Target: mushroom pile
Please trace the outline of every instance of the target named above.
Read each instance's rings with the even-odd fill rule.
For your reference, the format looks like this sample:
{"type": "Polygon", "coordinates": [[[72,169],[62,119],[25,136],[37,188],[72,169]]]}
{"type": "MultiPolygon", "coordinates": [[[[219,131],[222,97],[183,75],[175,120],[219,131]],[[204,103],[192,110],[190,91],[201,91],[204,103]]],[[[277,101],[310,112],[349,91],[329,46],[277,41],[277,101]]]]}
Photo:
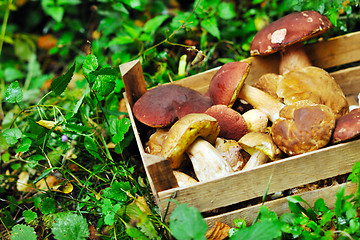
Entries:
{"type": "Polygon", "coordinates": [[[278,73],[266,73],[253,85],[246,84],[246,79],[251,69],[250,64],[245,61],[226,63],[215,73],[209,84],[208,95],[204,95],[192,89],[174,84],[163,85],[149,90],[134,104],[133,112],[138,121],[155,129],[147,142],[145,152],[167,158],[181,187],[197,182],[223,177],[238,171],[247,171],[271,161],[316,150],[329,145],[352,139],[360,135],[360,107],[349,112],[349,105],[339,85],[324,69],[312,66],[303,48],[303,41],[319,35],[332,28],[331,22],[324,16],[314,11],[304,11],[290,14],[266,26],[255,35],[250,46],[251,56],[260,56],[280,52],[281,60],[278,73]],[[240,111],[234,106],[240,101],[244,102],[251,106],[248,110],[240,111]]]}

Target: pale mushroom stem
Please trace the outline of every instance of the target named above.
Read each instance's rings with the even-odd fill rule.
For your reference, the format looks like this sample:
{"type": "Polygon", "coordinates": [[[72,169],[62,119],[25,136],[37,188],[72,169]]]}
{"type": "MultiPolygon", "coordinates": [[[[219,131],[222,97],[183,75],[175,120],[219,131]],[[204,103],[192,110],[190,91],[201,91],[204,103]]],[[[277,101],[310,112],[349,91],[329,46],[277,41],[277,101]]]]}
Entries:
{"type": "Polygon", "coordinates": [[[303,47],[303,43],[298,43],[286,47],[284,51],[281,52],[281,59],[279,67],[279,74],[282,75],[290,71],[303,68],[305,67],[312,66],[311,62],[303,47]]]}
{"type": "Polygon", "coordinates": [[[187,149],[186,151],[191,161],[196,175],[199,181],[204,181],[217,178],[223,177],[228,175],[234,172],[229,164],[211,144],[207,141],[201,138],[197,138],[187,149]]]}
{"type": "Polygon", "coordinates": [[[279,113],[280,111],[285,105],[270,95],[259,89],[246,84],[244,84],[238,96],[240,98],[244,100],[254,107],[255,108],[260,110],[264,112],[267,116],[271,122],[273,122],[277,119],[279,118],[279,113]]]}
{"type": "Polygon", "coordinates": [[[252,154],[250,158],[242,170],[249,170],[266,163],[269,159],[269,157],[264,153],[259,150],[255,150],[253,154],[252,154]]]}

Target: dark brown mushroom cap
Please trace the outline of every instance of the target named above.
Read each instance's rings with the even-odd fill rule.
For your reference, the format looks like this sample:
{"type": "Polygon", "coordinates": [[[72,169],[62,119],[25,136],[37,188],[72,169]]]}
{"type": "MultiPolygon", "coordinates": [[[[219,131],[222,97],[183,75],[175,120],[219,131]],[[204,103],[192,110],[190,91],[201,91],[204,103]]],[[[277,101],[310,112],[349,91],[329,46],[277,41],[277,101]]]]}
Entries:
{"type": "Polygon", "coordinates": [[[291,156],[316,150],[327,145],[331,138],[332,132],[335,126],[335,116],[328,106],[320,104],[313,104],[307,101],[301,101],[284,107],[279,114],[280,118],[274,122],[271,128],[271,135],[275,143],[282,151],[291,156]]]}
{"type": "Polygon", "coordinates": [[[211,80],[209,87],[209,95],[213,104],[216,105],[220,104],[225,105],[231,107],[234,103],[250,70],[250,65],[245,62],[230,62],[232,63],[227,63],[222,66],[215,74],[211,80]]]}
{"type": "Polygon", "coordinates": [[[190,113],[204,113],[212,104],[210,98],[201,94],[195,90],[183,86],[172,84],[162,85],[149,90],[134,103],[133,110],[134,116],[141,122],[152,127],[164,127],[169,126],[182,117],[190,113]]]}
{"type": "Polygon", "coordinates": [[[244,135],[248,132],[247,124],[245,120],[240,113],[229,107],[225,105],[214,105],[205,111],[205,113],[215,118],[218,122],[220,129],[219,137],[227,139],[232,139],[237,141],[244,135]]]}
{"type": "Polygon", "coordinates": [[[310,66],[288,72],[278,81],[276,94],[288,105],[301,100],[308,100],[316,104],[323,104],[329,106],[337,118],[349,112],[349,106],[345,96],[341,88],[332,76],[325,70],[314,66],[310,66]]]}
{"type": "Polygon", "coordinates": [[[304,41],[324,33],[333,27],[332,24],[328,18],[315,11],[303,11],[301,12],[295,12],[285,16],[269,24],[257,33],[250,44],[250,53],[252,56],[259,55],[267,55],[278,51],[284,47],[292,44],[304,41]]]}
{"type": "Polygon", "coordinates": [[[347,114],[337,119],[336,122],[335,128],[333,132],[332,141],[332,143],[337,143],[342,142],[353,139],[354,138],[360,135],[360,108],[355,108],[347,114]]]}

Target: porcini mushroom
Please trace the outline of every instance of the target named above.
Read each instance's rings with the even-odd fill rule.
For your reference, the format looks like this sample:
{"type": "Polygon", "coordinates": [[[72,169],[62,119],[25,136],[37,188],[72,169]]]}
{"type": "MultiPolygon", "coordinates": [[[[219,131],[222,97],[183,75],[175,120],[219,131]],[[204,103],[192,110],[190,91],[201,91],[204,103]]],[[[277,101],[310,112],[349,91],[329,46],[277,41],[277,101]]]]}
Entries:
{"type": "Polygon", "coordinates": [[[245,80],[250,68],[249,64],[245,62],[232,62],[224,64],[212,78],[209,87],[209,93],[211,100],[214,104],[222,104],[231,107],[232,105],[238,97],[244,100],[255,108],[260,110],[264,112],[268,117],[270,121],[274,121],[278,118],[278,114],[280,110],[284,105],[277,99],[276,99],[269,94],[264,92],[259,89],[244,83],[245,80]]]}
{"type": "Polygon", "coordinates": [[[247,125],[245,120],[240,113],[229,107],[225,105],[213,105],[204,112],[213,117],[217,120],[220,127],[220,131],[219,136],[226,139],[232,139],[237,141],[244,135],[248,132],[247,125]]]}
{"type": "Polygon", "coordinates": [[[271,137],[267,134],[259,132],[250,132],[242,137],[239,141],[240,146],[247,152],[251,155],[250,159],[248,161],[243,169],[243,170],[247,170],[252,169],[265,163],[269,160],[273,161],[278,159],[281,155],[281,150],[276,146],[271,137]]]}
{"type": "Polygon", "coordinates": [[[169,130],[168,128],[157,128],[155,132],[154,133],[150,135],[149,139],[146,145],[145,152],[154,155],[161,155],[161,153],[162,145],[167,136],[167,134],[169,130]]]}
{"type": "Polygon", "coordinates": [[[230,165],[234,172],[241,170],[245,165],[247,161],[247,160],[243,155],[243,150],[238,141],[225,139],[223,138],[218,137],[216,140],[214,147],[221,155],[230,165]]]}
{"type": "Polygon", "coordinates": [[[353,139],[360,135],[360,108],[355,108],[352,110],[347,114],[337,119],[336,118],[335,128],[332,137],[331,142],[335,144],[353,139]]]}
{"type": "Polygon", "coordinates": [[[253,56],[271,54],[280,51],[281,55],[281,59],[279,68],[279,72],[281,75],[289,71],[306,67],[311,65],[311,62],[308,57],[303,48],[303,42],[309,39],[324,33],[331,29],[333,26],[328,18],[315,11],[303,11],[301,12],[295,12],[285,16],[273,22],[266,26],[257,33],[250,44],[250,54],[253,56]]]}
{"type": "Polygon", "coordinates": [[[214,178],[222,177],[233,172],[230,166],[216,150],[213,145],[215,142],[220,130],[216,119],[204,113],[192,113],[181,118],[172,125],[164,142],[162,148],[162,156],[169,160],[171,167],[175,169],[181,167],[185,152],[187,153],[192,163],[196,175],[199,181],[202,181],[214,178]]]}
{"type": "Polygon", "coordinates": [[[267,116],[264,112],[257,109],[251,109],[242,114],[242,115],[245,120],[245,121],[247,124],[248,131],[253,132],[261,132],[265,133],[267,129],[268,124],[268,120],[267,116]]]}
{"type": "Polygon", "coordinates": [[[173,169],[173,173],[176,179],[179,186],[180,187],[184,187],[189,186],[198,182],[198,181],[187,174],[184,173],[180,171],[174,170],[173,169]]]}
{"type": "Polygon", "coordinates": [[[288,105],[303,100],[307,100],[317,104],[324,104],[331,108],[336,117],[337,118],[349,112],[349,106],[343,91],[333,77],[326,71],[317,67],[310,66],[288,72],[278,81],[276,92],[279,98],[283,99],[284,104],[288,105]]]}
{"type": "Polygon", "coordinates": [[[308,101],[299,101],[294,104],[285,106],[279,113],[279,119],[274,122],[271,127],[271,135],[275,143],[282,151],[291,156],[315,150],[325,146],[329,143],[335,124],[335,116],[331,109],[328,106],[320,104],[314,104],[308,101]]]}
{"type": "Polygon", "coordinates": [[[150,89],[135,102],[133,109],[134,116],[141,122],[151,127],[164,127],[169,126],[175,122],[178,119],[190,113],[204,113],[212,104],[210,98],[192,89],[183,86],[172,84],[163,85],[150,89]]]}

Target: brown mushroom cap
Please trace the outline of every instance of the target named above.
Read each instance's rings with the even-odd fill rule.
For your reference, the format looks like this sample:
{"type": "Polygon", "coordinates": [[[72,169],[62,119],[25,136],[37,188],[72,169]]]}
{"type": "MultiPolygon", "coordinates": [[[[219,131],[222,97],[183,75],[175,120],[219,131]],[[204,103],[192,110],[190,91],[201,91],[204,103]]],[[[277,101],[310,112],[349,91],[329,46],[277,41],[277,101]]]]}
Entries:
{"type": "Polygon", "coordinates": [[[326,71],[320,68],[311,66],[288,72],[279,80],[276,93],[277,93],[278,97],[282,98],[285,104],[288,105],[301,100],[309,100],[316,104],[324,104],[331,108],[336,117],[339,117],[349,112],[349,105],[342,90],[333,77],[326,71]]]}
{"type": "Polygon", "coordinates": [[[184,152],[199,136],[206,140],[212,144],[214,144],[218,135],[220,131],[218,124],[216,119],[204,113],[193,113],[185,116],[181,118],[173,124],[168,133],[167,137],[164,142],[162,148],[161,155],[165,158],[169,160],[171,167],[175,169],[181,167],[184,157],[184,152]]]}
{"type": "Polygon", "coordinates": [[[220,127],[220,130],[219,137],[222,137],[226,139],[232,139],[237,141],[244,135],[248,132],[247,125],[247,124],[241,114],[233,109],[225,105],[213,105],[205,111],[205,113],[213,117],[217,120],[220,127]]]}
{"type": "Polygon", "coordinates": [[[289,45],[307,40],[311,38],[324,33],[333,27],[333,26],[329,19],[315,11],[304,11],[300,12],[295,12],[285,16],[273,22],[266,26],[255,35],[250,45],[250,53],[252,56],[259,55],[267,55],[276,52],[289,45]]]}
{"type": "Polygon", "coordinates": [[[156,87],[149,90],[134,103],[133,112],[136,118],[141,122],[152,127],[165,127],[170,125],[180,118],[190,113],[203,113],[212,105],[209,97],[203,95],[195,90],[182,86],[173,84],[169,84],[156,87]]]}
{"type": "Polygon", "coordinates": [[[308,101],[300,101],[290,105],[285,106],[279,113],[280,118],[274,122],[271,128],[271,135],[275,143],[282,151],[291,156],[316,150],[328,144],[330,140],[332,132],[335,126],[335,116],[329,107],[325,105],[308,103],[308,101]]]}
{"type": "Polygon", "coordinates": [[[216,105],[220,104],[225,105],[231,107],[234,103],[250,70],[250,65],[245,62],[230,62],[232,63],[227,63],[222,66],[215,74],[211,80],[209,87],[209,95],[213,104],[216,105]]]}
{"type": "Polygon", "coordinates": [[[278,74],[272,73],[265,73],[267,74],[263,74],[259,79],[253,86],[271,95],[272,97],[277,98],[279,98],[278,97],[277,93],[276,93],[279,82],[283,77],[283,76],[278,74]]]}
{"type": "Polygon", "coordinates": [[[347,114],[337,119],[336,122],[335,128],[333,132],[332,141],[332,143],[337,143],[342,142],[353,139],[354,138],[360,135],[360,108],[355,108],[347,114]]]}

